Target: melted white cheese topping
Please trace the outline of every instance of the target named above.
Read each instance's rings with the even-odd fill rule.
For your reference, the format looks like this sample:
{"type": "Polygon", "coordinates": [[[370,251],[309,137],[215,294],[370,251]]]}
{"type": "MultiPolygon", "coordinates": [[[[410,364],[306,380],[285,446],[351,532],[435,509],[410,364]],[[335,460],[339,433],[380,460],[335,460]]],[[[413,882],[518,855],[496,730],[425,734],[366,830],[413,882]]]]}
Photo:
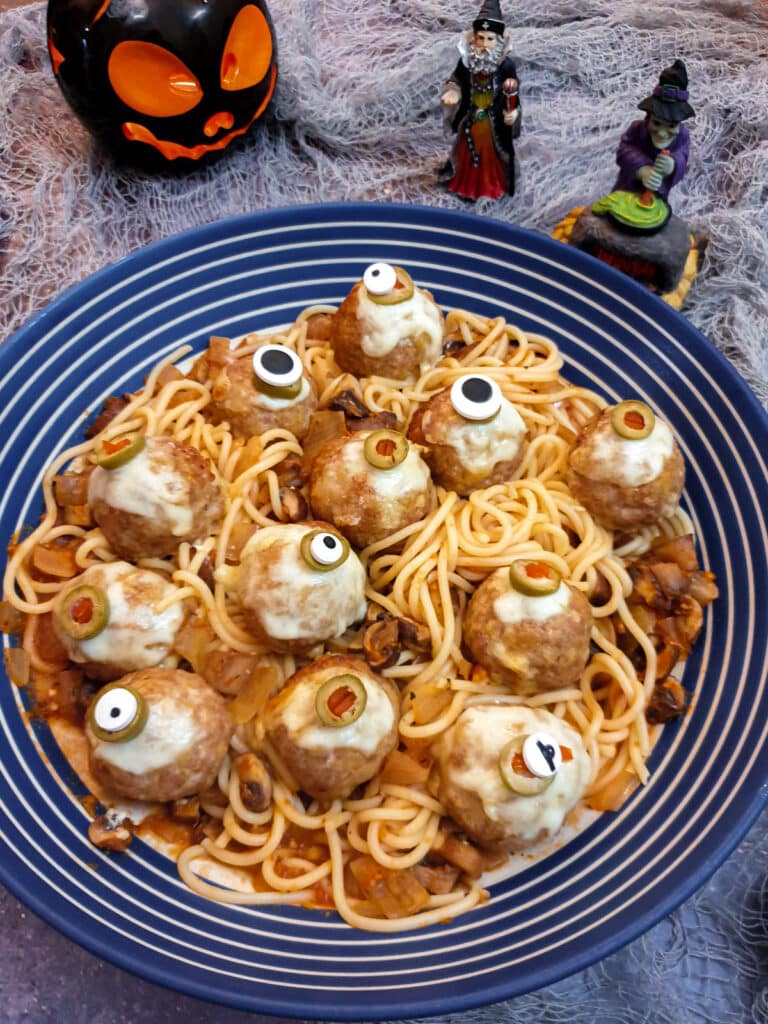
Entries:
{"type": "Polygon", "coordinates": [[[263,629],[274,639],[293,640],[315,637],[329,638],[340,635],[354,622],[362,618],[366,610],[365,592],[366,572],[354,551],[337,567],[324,572],[313,570],[300,555],[301,538],[315,528],[300,524],[285,524],[260,528],[249,540],[241,553],[241,567],[238,588],[242,597],[244,590],[244,575],[255,574],[259,586],[251,595],[259,601],[257,610],[263,629]],[[278,546],[279,556],[266,570],[261,567],[257,553],[278,546]]]}
{"type": "MultiPolygon", "coordinates": [[[[319,721],[315,708],[315,696],[318,689],[317,680],[302,682],[295,686],[290,698],[281,709],[280,718],[296,744],[305,748],[338,749],[356,749],[368,754],[373,754],[382,740],[389,734],[394,722],[394,710],[386,693],[376,681],[360,676],[361,681],[366,690],[367,700],[365,709],[358,719],[349,725],[341,727],[325,726],[319,721]]],[[[336,672],[326,672],[326,678],[331,678],[336,672]]]]}
{"type": "Polygon", "coordinates": [[[170,697],[164,697],[151,703],[146,723],[141,733],[131,739],[120,742],[95,741],[94,752],[102,759],[122,770],[138,774],[142,774],[171,765],[200,740],[199,729],[191,709],[170,697]]]}
{"type": "Polygon", "coordinates": [[[370,485],[381,498],[393,500],[407,493],[427,491],[431,479],[429,469],[414,445],[410,444],[407,456],[400,464],[388,469],[373,468],[364,456],[364,443],[367,433],[345,445],[342,454],[344,468],[349,475],[366,476],[370,485]]]}
{"type": "MultiPolygon", "coordinates": [[[[564,612],[569,605],[571,593],[569,587],[561,581],[557,589],[552,594],[539,596],[520,594],[510,583],[506,592],[497,597],[493,604],[494,613],[497,619],[506,624],[513,624],[528,620],[538,622],[544,622],[564,612]]],[[[505,577],[508,581],[509,572],[507,568],[495,571],[499,578],[505,577]]]]}
{"type": "Polygon", "coordinates": [[[650,482],[660,475],[666,462],[673,454],[674,438],[672,431],[665,422],[656,417],[653,430],[647,438],[636,440],[624,439],[616,433],[607,421],[600,424],[587,443],[590,457],[595,469],[590,469],[589,474],[594,479],[607,480],[628,486],[639,486],[650,482]]]}
{"type": "Polygon", "coordinates": [[[121,467],[109,470],[97,466],[92,473],[89,482],[89,503],[100,498],[114,508],[165,523],[174,536],[185,536],[193,527],[193,514],[188,483],[171,463],[170,449],[158,444],[153,438],[146,438],[145,448],[121,467]]]}
{"type": "Polygon", "coordinates": [[[579,735],[554,715],[542,709],[535,709],[524,706],[497,706],[483,705],[466,709],[444,738],[449,750],[455,750],[457,744],[472,755],[458,759],[463,766],[459,768],[449,755],[441,758],[442,769],[455,785],[478,796],[482,801],[484,813],[490,821],[501,824],[508,830],[507,834],[525,840],[533,840],[542,829],[551,835],[559,829],[565,816],[582,796],[591,772],[591,763],[579,735]],[[503,782],[498,765],[501,752],[510,739],[540,731],[547,732],[557,744],[570,749],[573,756],[571,760],[564,760],[549,786],[542,793],[532,796],[518,795],[503,782]]]}
{"type": "Polygon", "coordinates": [[[423,292],[415,287],[413,297],[392,305],[382,305],[372,301],[365,288],[361,286],[358,290],[357,316],[363,331],[361,346],[365,353],[374,358],[381,358],[389,354],[399,342],[409,339],[414,341],[420,336],[427,339],[420,351],[420,371],[424,372],[435,364],[441,353],[443,336],[442,322],[438,308],[423,292]]]}
{"type": "Polygon", "coordinates": [[[175,593],[177,588],[158,573],[136,568],[128,562],[119,561],[90,567],[77,579],[78,584],[87,584],[102,588],[106,593],[109,605],[109,620],[107,626],[93,638],[72,643],[71,655],[74,659],[130,666],[133,670],[157,665],[166,656],[183,621],[184,614],[181,602],[175,602],[162,611],[157,611],[157,606],[175,593]]]}
{"type": "Polygon", "coordinates": [[[488,474],[497,463],[514,459],[517,455],[526,432],[525,423],[516,409],[508,400],[502,398],[501,408],[496,416],[488,422],[474,422],[461,420],[451,421],[445,432],[445,443],[454,449],[457,458],[463,466],[475,474],[488,474]]]}

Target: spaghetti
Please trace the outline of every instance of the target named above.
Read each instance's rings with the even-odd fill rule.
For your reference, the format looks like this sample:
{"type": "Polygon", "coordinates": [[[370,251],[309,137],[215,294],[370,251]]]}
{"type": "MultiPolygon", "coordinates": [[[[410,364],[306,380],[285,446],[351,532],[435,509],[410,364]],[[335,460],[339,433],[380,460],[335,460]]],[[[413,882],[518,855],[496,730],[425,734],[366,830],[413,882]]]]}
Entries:
{"type": "MultiPolygon", "coordinates": [[[[402,647],[396,662],[380,673],[397,684],[401,694],[400,748],[364,789],[324,806],[291,789],[288,772],[260,726],[260,707],[306,661],[298,655],[272,653],[250,635],[226,580],[248,536],[258,528],[289,520],[284,483],[305,452],[290,431],[274,429],[244,442],[205,418],[211,391],[176,366],[190,351],[182,348],[160,363],[98,435],[99,442],[131,431],[168,436],[207,455],[222,486],[226,506],[218,531],[198,544],[181,543],[174,559],[142,559],[138,564],[168,575],[177,588],[169,601],[183,601],[193,609],[176,657],[196,670],[212,652],[243,657],[249,669],[245,683],[226,693],[237,729],[213,790],[201,795],[203,825],[178,856],[179,875],[193,891],[221,902],[245,904],[298,903],[336,909],[349,925],[369,930],[398,931],[441,922],[487,900],[479,875],[494,862],[458,835],[430,783],[430,746],[467,708],[488,702],[545,708],[579,732],[592,765],[586,800],[598,808],[616,806],[625,792],[648,778],[646,763],[659,727],[648,724],[645,711],[658,678],[657,645],[629,602],[634,588],[628,565],[657,539],[690,534],[692,525],[683,511],[615,543],[571,495],[564,479],[568,453],[581,427],[607,404],[601,396],[562,378],[563,356],[548,338],[524,332],[503,321],[452,310],[445,322],[449,353],[411,385],[377,378],[357,380],[338,370],[330,347],[316,328],[333,308],[307,309],[290,328],[268,339],[295,350],[315,384],[322,410],[342,388],[351,388],[372,415],[389,414],[403,431],[417,407],[470,370],[489,376],[523,417],[529,443],[513,479],[463,497],[438,487],[436,506],[429,516],[358,552],[367,573],[367,597],[373,610],[418,624],[428,635],[427,643],[402,647]],[[511,693],[468,660],[462,642],[462,617],[475,588],[495,569],[530,556],[544,561],[593,602],[592,654],[578,684],[524,698],[511,693]],[[253,810],[242,797],[243,754],[256,752],[270,766],[273,782],[268,806],[253,810]],[[630,636],[642,656],[630,658],[619,637],[630,636]]],[[[21,642],[33,674],[54,687],[62,668],[43,643],[41,624],[62,585],[91,564],[115,559],[103,532],[56,499],[56,479],[63,469],[82,467],[96,448],[95,437],[55,457],[42,481],[44,513],[36,529],[11,546],[4,581],[5,604],[25,616],[21,642]],[[57,576],[34,570],[41,549],[69,552],[72,567],[57,576]]],[[[360,653],[360,629],[352,629],[324,646],[335,653],[360,653]]],[[[246,356],[264,341],[251,335],[239,343],[235,354],[246,356]]]]}

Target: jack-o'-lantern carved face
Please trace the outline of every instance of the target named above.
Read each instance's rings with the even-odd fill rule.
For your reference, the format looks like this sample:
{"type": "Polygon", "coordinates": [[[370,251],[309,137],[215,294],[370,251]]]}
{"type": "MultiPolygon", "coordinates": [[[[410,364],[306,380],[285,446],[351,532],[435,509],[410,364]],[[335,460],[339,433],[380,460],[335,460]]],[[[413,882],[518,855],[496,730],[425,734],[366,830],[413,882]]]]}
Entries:
{"type": "Polygon", "coordinates": [[[199,162],[220,153],[234,140],[244,135],[261,117],[273,94],[277,76],[276,44],[270,16],[264,0],[48,0],[48,42],[53,69],[65,97],[85,125],[119,158],[150,166],[199,162]]]}

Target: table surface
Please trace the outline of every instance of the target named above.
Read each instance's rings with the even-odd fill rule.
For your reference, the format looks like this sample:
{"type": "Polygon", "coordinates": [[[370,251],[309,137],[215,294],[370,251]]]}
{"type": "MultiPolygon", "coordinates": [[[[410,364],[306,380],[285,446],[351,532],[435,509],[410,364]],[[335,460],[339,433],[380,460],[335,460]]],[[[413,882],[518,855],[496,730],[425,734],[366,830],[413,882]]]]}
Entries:
{"type": "MultiPolygon", "coordinates": [[[[7,88],[16,99],[0,135],[0,273],[22,247],[29,255],[0,287],[0,312],[12,330],[59,291],[146,241],[201,223],[263,206],[372,197],[451,204],[434,192],[434,170],[443,143],[438,131],[422,127],[440,119],[435,96],[454,59],[452,39],[476,15],[479,4],[460,0],[446,13],[443,0],[354,0],[274,0],[269,4],[277,25],[284,28],[278,116],[290,119],[286,148],[311,154],[313,172],[270,183],[260,180],[256,163],[243,173],[239,162],[221,171],[221,185],[166,181],[152,187],[106,169],[61,100],[47,66],[43,3],[0,0],[0,99],[7,88]],[[409,113],[397,121],[397,88],[385,60],[370,60],[375,42],[388,54],[388,38],[376,25],[399,11],[410,27],[409,113]],[[391,99],[386,130],[366,110],[382,79],[391,99]],[[302,89],[297,68],[319,52],[326,69],[302,89]],[[348,67],[350,94],[332,89],[335,74],[326,70],[334,55],[348,67]],[[130,210],[137,197],[152,209],[142,220],[130,210]]],[[[679,189],[681,208],[712,234],[705,265],[684,313],[734,361],[760,398],[768,396],[768,113],[768,4],[763,0],[680,0],[671,40],[666,3],[650,0],[640,8],[631,0],[551,0],[534,11],[519,0],[509,1],[503,11],[516,30],[525,119],[518,152],[524,174],[519,195],[494,207],[480,204],[476,211],[545,231],[589,192],[596,177],[609,174],[617,127],[625,123],[646,84],[631,72],[633,59],[659,69],[673,50],[686,56],[699,107],[693,169],[679,189]],[[590,147],[607,154],[608,168],[598,172],[590,147]],[[570,166],[567,174],[552,172],[553,153],[570,166]]],[[[536,1020],[553,1024],[685,1024],[699,1020],[721,1024],[768,1024],[768,809],[733,854],[700,892],[644,936],[594,967],[545,990],[481,1010],[439,1019],[454,1024],[514,1024],[536,1020]]],[[[134,977],[78,947],[25,908],[9,893],[0,890],[0,1024],[122,1024],[126,1022],[268,1022],[274,1019],[204,1003],[134,977]]]]}

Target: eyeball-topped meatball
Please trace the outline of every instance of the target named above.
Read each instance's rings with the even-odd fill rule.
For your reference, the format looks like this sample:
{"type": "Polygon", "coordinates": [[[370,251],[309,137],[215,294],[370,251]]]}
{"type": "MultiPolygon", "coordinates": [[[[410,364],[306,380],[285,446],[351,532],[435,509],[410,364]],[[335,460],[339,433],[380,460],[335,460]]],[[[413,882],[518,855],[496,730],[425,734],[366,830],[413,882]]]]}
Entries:
{"type": "Polygon", "coordinates": [[[128,672],[160,664],[170,654],[176,634],[185,620],[182,602],[175,601],[160,611],[159,607],[175,594],[177,588],[159,573],[135,567],[124,560],[90,566],[57,594],[53,606],[54,629],[70,660],[81,666],[89,677],[105,681],[115,679],[128,672]]]}
{"type": "Polygon", "coordinates": [[[127,674],[98,692],[88,708],[86,724],[90,768],[96,780],[115,794],[139,800],[165,802],[202,792],[213,783],[227,749],[234,727],[224,699],[197,674],[175,669],[149,668],[127,674]]]}
{"type": "Polygon", "coordinates": [[[397,431],[382,429],[335,439],[323,445],[313,462],[309,482],[309,498],[314,514],[336,526],[357,547],[365,547],[423,518],[432,510],[434,503],[434,490],[429,470],[416,447],[397,431]]]}
{"type": "Polygon", "coordinates": [[[513,405],[504,397],[495,381],[481,374],[468,374],[457,379],[451,387],[440,391],[417,409],[411,419],[407,433],[409,438],[425,447],[425,459],[431,468],[434,480],[443,487],[464,497],[475,490],[510,480],[523,458],[526,433],[525,423],[513,405]]]}
{"type": "Polygon", "coordinates": [[[683,458],[671,429],[644,403],[632,400],[604,409],[585,425],[570,453],[566,479],[574,495],[600,524],[610,530],[630,530],[657,522],[660,518],[674,514],[685,484],[685,467],[683,458]]]}
{"type": "Polygon", "coordinates": [[[441,355],[443,338],[443,315],[430,293],[416,287],[405,269],[378,262],[368,267],[362,280],[356,283],[333,317],[330,339],[336,361],[342,369],[359,377],[380,376],[401,381],[413,381],[437,362],[441,355]]]}
{"type": "Polygon", "coordinates": [[[463,620],[463,638],[472,658],[488,671],[491,678],[508,687],[513,693],[527,695],[572,685],[577,682],[588,659],[592,618],[591,606],[584,594],[561,579],[558,573],[544,562],[533,559],[521,559],[492,573],[480,584],[468,603],[463,620]]]}
{"type": "Polygon", "coordinates": [[[301,441],[308,432],[311,418],[317,404],[316,390],[298,355],[287,346],[267,342],[248,355],[238,355],[237,350],[230,351],[221,344],[222,338],[197,365],[211,391],[211,401],[202,414],[212,422],[218,424],[226,421],[235,438],[247,439],[278,427],[290,431],[301,441]]]}
{"type": "Polygon", "coordinates": [[[438,797],[450,815],[469,837],[482,846],[509,851],[523,850],[535,843],[552,837],[559,831],[566,815],[580,800],[590,779],[591,763],[580,736],[574,729],[546,710],[519,706],[478,705],[464,710],[456,721],[432,746],[439,768],[438,797]]]}
{"type": "Polygon", "coordinates": [[[366,575],[362,564],[344,537],[327,524],[315,521],[298,524],[281,524],[256,530],[243,548],[237,582],[237,589],[248,632],[277,652],[301,652],[319,643],[340,635],[353,623],[363,618],[366,610],[365,591],[366,575]]]}
{"type": "Polygon", "coordinates": [[[375,675],[364,660],[345,655],[326,655],[296,672],[286,683],[284,688],[268,702],[263,717],[266,737],[282,760],[299,789],[318,799],[327,800],[346,797],[359,785],[374,777],[397,744],[399,698],[396,687],[390,682],[375,675]]]}
{"type": "Polygon", "coordinates": [[[134,433],[102,442],[96,453],[97,463],[89,479],[88,501],[93,517],[117,555],[129,561],[150,557],[162,557],[175,553],[180,543],[198,541],[208,536],[223,514],[223,502],[220,485],[216,480],[209,460],[194,447],[179,444],[169,437],[149,437],[134,433]]]}

